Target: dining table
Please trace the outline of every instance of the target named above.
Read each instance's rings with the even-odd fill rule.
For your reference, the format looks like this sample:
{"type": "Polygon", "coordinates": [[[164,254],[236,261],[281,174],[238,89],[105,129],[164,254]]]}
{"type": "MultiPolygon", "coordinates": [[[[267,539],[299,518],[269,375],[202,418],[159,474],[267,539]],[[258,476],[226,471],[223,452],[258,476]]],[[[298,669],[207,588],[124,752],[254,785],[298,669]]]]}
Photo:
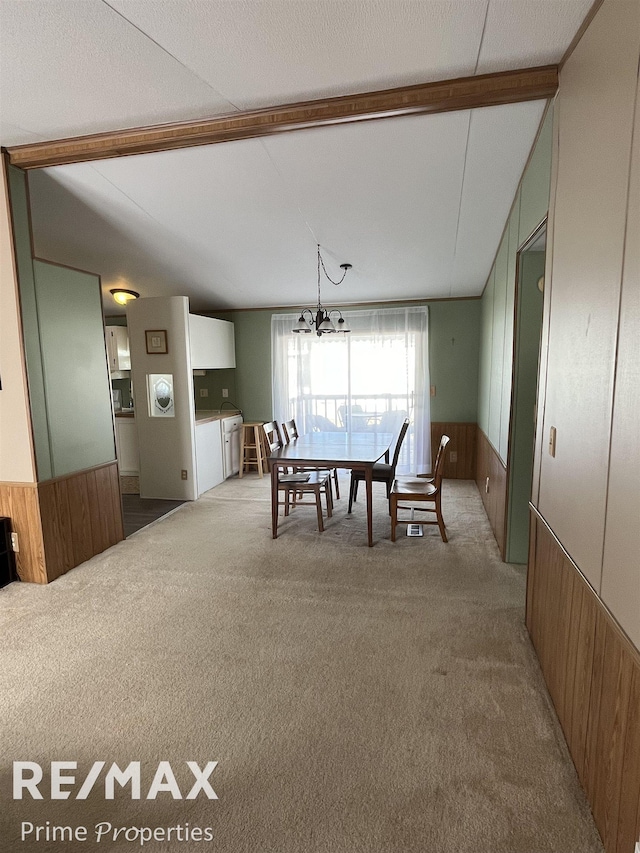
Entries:
{"type": "Polygon", "coordinates": [[[373,514],[372,477],[374,464],[384,457],[387,462],[394,437],[393,433],[327,431],[325,432],[313,432],[302,435],[272,452],[268,460],[271,477],[272,531],[273,539],[277,538],[278,503],[278,472],[284,469],[301,467],[338,468],[363,471],[366,493],[368,546],[373,546],[373,514]]]}

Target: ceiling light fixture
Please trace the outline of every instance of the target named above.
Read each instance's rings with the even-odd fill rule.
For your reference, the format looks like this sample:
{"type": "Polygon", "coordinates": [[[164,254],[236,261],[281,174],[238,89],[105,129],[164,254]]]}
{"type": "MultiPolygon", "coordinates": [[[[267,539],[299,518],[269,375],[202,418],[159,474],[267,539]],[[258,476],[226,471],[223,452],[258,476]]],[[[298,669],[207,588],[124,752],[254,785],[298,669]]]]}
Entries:
{"type": "Polygon", "coordinates": [[[140,294],[132,290],[118,288],[110,289],[110,292],[116,302],[120,305],[126,305],[130,301],[139,298],[140,294]]]}
{"type": "Polygon", "coordinates": [[[328,333],[346,333],[351,331],[348,326],[339,309],[326,309],[322,306],[320,293],[321,275],[321,269],[328,280],[336,286],[341,284],[352,265],[348,263],[344,263],[339,266],[343,271],[343,275],[338,281],[334,281],[328,274],[320,252],[320,245],[317,244],[317,280],[318,302],[315,310],[307,308],[302,310],[296,326],[292,331],[296,333],[310,333],[315,331],[318,336],[328,333]],[[332,313],[340,316],[337,322],[337,329],[331,318],[332,313]]]}

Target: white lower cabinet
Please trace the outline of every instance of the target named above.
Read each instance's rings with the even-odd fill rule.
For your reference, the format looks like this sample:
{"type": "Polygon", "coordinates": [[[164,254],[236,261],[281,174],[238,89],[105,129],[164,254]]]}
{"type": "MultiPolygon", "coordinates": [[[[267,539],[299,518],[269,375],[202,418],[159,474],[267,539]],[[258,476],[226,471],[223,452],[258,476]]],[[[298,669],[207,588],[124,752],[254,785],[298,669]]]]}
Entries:
{"type": "Polygon", "coordinates": [[[196,441],[197,491],[198,496],[224,481],[222,437],[219,419],[200,423],[196,423],[195,432],[196,441]]]}
{"type": "Polygon", "coordinates": [[[116,450],[120,476],[138,476],[140,467],[139,458],[138,438],[135,418],[131,417],[115,417],[116,450]]]}
{"type": "Polygon", "coordinates": [[[225,418],[221,421],[222,429],[224,477],[226,479],[238,473],[240,469],[240,456],[241,432],[243,420],[241,414],[236,416],[225,418]]]}

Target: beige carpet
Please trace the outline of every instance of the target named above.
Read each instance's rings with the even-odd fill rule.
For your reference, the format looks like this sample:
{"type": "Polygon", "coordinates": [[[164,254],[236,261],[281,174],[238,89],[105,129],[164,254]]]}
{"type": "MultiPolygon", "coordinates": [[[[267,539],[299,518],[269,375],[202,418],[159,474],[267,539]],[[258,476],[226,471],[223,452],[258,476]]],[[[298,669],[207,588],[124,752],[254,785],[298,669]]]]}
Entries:
{"type": "Polygon", "coordinates": [[[603,850],[552,711],[524,625],[525,568],[502,564],[473,482],[446,481],[443,506],[451,543],[442,543],[436,528],[427,528],[425,537],[390,542],[386,505],[377,486],[374,548],[367,548],[363,501],[346,517],[346,487],[324,535],[315,530],[313,509],[299,508],[282,525],[279,540],[271,540],[268,482],[254,476],[228,482],[46,587],[15,584],[0,591],[2,661],[0,691],[2,850],[25,851],[148,850],[276,853],[590,853],[603,850]],[[103,773],[87,800],[74,799],[93,762],[142,763],[142,800],[131,800],[129,787],[105,801],[103,773]],[[174,799],[167,791],[145,800],[159,761],[169,761],[184,797],[195,780],[185,762],[220,762],[208,780],[220,799],[174,799]],[[98,821],[129,828],[212,827],[213,841],[158,841],[93,839],[98,821]],[[45,766],[42,801],[11,799],[11,761],[34,760],[45,766]],[[19,841],[21,821],[45,827],[87,826],[87,842],[19,841]],[[78,761],[77,781],[68,800],[49,800],[49,761],[78,761]]]}

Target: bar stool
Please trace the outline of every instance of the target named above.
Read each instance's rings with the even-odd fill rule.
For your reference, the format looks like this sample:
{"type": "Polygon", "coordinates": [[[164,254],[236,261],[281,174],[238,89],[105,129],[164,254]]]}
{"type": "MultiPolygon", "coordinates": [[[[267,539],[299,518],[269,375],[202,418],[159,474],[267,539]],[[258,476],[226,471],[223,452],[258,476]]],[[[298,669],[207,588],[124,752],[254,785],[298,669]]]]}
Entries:
{"type": "Polygon", "coordinates": [[[258,475],[262,478],[267,462],[267,455],[265,452],[263,422],[244,422],[242,426],[241,437],[241,447],[240,457],[241,461],[239,473],[239,478],[241,478],[246,470],[253,466],[257,468],[258,475]]]}

